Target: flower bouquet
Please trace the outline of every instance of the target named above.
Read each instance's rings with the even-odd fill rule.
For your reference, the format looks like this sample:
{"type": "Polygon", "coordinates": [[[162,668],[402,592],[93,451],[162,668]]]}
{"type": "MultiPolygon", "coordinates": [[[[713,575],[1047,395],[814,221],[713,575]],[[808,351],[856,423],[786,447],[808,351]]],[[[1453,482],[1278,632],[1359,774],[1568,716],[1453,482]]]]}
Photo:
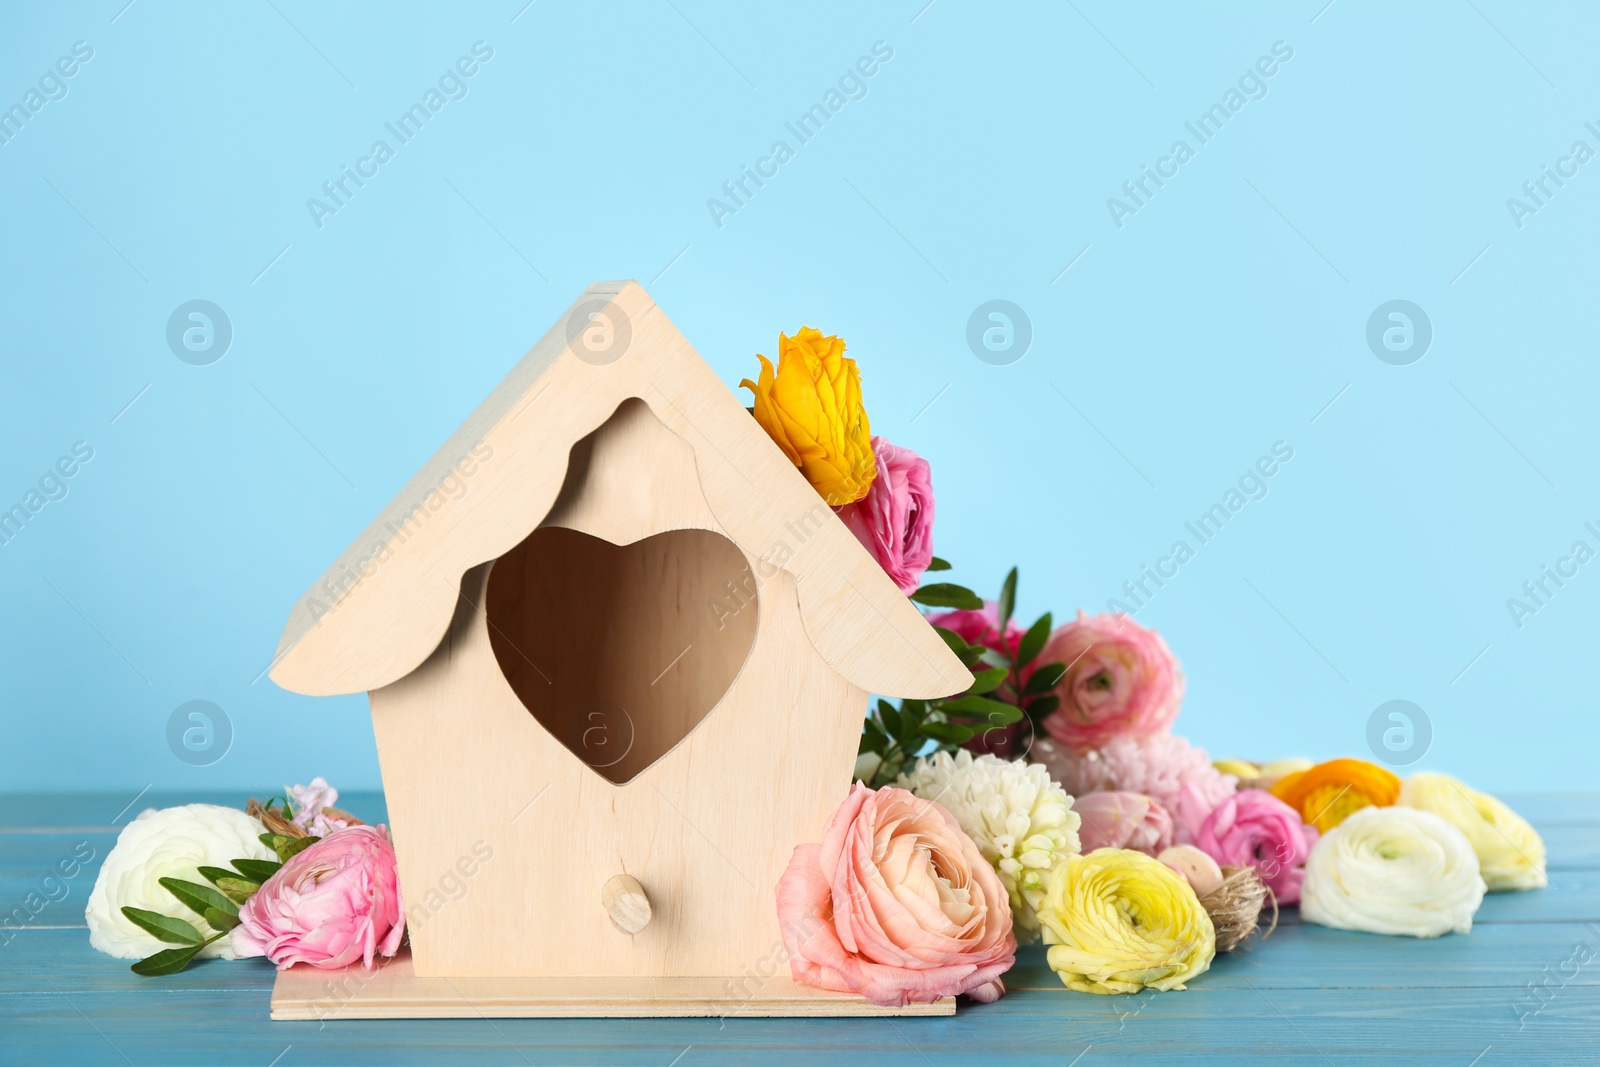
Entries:
{"type": "Polygon", "coordinates": [[[1300,904],[1302,919],[1338,928],[1423,937],[1466,931],[1485,891],[1537,888],[1546,884],[1543,844],[1531,826],[1500,802],[1441,774],[1417,774],[1403,783],[1385,768],[1357,759],[1217,762],[1171,730],[1184,698],[1185,676],[1161,635],[1120,614],[1077,615],[1057,627],[1050,612],[1025,627],[1013,618],[1019,574],[1013,567],[993,600],[951,583],[922,581],[950,565],[933,554],[934,494],[927,460],[870,432],[857,366],[840,338],[804,328],[780,339],[776,367],[763,355],[752,414],[974,675],[971,688],[940,700],[875,701],[864,722],[854,790],[829,821],[820,844],[800,846],[779,887],[779,910],[795,979],[893,1004],[963,993],[980,1002],[999,997],[1017,945],[1043,936],[1049,963],[1069,989],[1100,994],[1179,989],[1256,931],[1262,907],[1300,904]]]}

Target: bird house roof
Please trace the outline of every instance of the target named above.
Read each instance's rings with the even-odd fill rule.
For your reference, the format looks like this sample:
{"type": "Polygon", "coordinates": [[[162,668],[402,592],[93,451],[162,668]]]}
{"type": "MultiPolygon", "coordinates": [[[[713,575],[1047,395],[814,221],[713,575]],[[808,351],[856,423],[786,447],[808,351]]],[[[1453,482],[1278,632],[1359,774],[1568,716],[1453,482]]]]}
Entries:
{"type": "Polygon", "coordinates": [[[437,647],[459,602],[463,574],[513,548],[546,518],[563,485],[572,448],[633,398],[646,403],[656,418],[691,447],[707,506],[730,538],[763,567],[780,567],[793,577],[806,634],[824,661],[855,686],[889,696],[932,698],[963,691],[972,680],[957,658],[638,284],[631,281],[591,285],[293,608],[269,674],[281,687],[306,694],[327,695],[382,688],[412,672],[437,647]]]}

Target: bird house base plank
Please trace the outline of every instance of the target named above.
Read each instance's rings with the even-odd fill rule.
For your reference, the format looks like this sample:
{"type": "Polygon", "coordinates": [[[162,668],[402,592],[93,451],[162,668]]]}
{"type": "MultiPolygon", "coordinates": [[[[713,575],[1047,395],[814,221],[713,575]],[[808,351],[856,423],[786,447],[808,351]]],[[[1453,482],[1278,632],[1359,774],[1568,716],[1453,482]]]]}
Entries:
{"type": "Polygon", "coordinates": [[[837,993],[798,984],[782,975],[764,979],[751,975],[736,977],[552,977],[449,978],[415,976],[408,951],[370,972],[358,966],[335,972],[298,965],[277,975],[271,1000],[272,1020],[313,1020],[427,1018],[784,1017],[948,1016],[955,1013],[954,998],[903,1007],[881,1007],[853,994],[837,993]]]}

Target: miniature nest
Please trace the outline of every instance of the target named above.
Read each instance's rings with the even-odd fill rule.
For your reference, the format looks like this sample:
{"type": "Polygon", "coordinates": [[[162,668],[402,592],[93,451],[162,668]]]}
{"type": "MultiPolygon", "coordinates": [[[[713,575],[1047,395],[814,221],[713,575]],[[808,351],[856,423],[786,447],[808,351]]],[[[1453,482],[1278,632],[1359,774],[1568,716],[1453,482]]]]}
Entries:
{"type": "Polygon", "coordinates": [[[1217,953],[1231,951],[1257,931],[1261,912],[1269,897],[1273,908],[1271,923],[1262,937],[1270,936],[1279,918],[1276,897],[1261,880],[1253,866],[1223,866],[1224,882],[1199,900],[1211,918],[1214,927],[1217,953]]]}

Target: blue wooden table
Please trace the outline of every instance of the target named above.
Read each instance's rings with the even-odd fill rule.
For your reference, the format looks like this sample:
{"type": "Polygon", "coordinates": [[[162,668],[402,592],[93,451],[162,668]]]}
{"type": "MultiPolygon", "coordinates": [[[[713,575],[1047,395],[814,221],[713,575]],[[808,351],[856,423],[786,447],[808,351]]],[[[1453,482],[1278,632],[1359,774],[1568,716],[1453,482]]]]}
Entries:
{"type": "MultiPolygon", "coordinates": [[[[953,1018],[881,1020],[454,1020],[269,1022],[267,1005],[274,972],[263,960],[207,962],[170,979],[142,979],[89,947],[82,912],[97,869],[122,824],[144,807],[203,800],[236,806],[240,796],[158,795],[55,795],[0,795],[0,906],[8,914],[35,893],[49,901],[19,930],[0,930],[0,1065],[121,1064],[217,1064],[244,1065],[367,1064],[534,1065],[557,1064],[696,1065],[753,1063],[926,1065],[975,1063],[1077,1065],[1132,1064],[1431,1064],[1485,1067],[1500,1064],[1600,1064],[1600,793],[1553,792],[1506,797],[1540,829],[1549,847],[1551,885],[1544,891],[1489,896],[1471,934],[1428,941],[1347,933],[1300,924],[1291,908],[1270,941],[1223,958],[1185,992],[1108,997],[1070,993],[1050,973],[1038,945],[1024,951],[998,1004],[962,1006],[953,1018]],[[66,884],[43,881],[60,860],[92,850],[94,858],[66,884]]],[[[385,817],[380,795],[346,795],[352,811],[373,822],[385,817]]]]}

